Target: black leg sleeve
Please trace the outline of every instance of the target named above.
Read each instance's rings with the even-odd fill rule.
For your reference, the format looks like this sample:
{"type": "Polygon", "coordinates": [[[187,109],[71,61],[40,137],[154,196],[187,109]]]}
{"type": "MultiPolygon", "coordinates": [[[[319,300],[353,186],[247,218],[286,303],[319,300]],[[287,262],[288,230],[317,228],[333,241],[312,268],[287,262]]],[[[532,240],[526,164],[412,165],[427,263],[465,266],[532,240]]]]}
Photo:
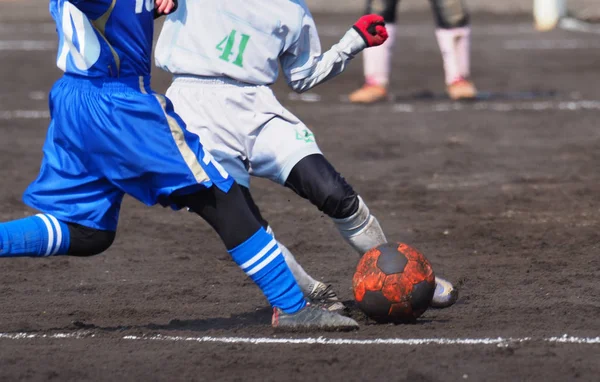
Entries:
{"type": "Polygon", "coordinates": [[[243,186],[239,186],[249,207],[254,216],[262,226],[262,227],[266,229],[269,225],[268,221],[266,221],[262,215],[251,194],[249,189],[243,186]]]}
{"type": "Polygon", "coordinates": [[[365,14],[370,14],[374,13],[379,15],[383,17],[386,23],[396,23],[396,12],[399,0],[367,0],[366,9],[365,14]]]}
{"type": "Polygon", "coordinates": [[[243,243],[253,235],[261,228],[261,224],[255,217],[244,196],[239,185],[234,184],[227,194],[214,186],[209,189],[205,189],[195,193],[187,195],[173,197],[177,204],[188,207],[192,211],[198,214],[212,226],[220,237],[228,250],[232,249],[243,243]]]}
{"type": "Polygon", "coordinates": [[[321,211],[333,218],[345,218],[350,216],[358,210],[359,202],[357,194],[353,189],[324,156],[320,154],[313,154],[304,158],[295,165],[287,179],[285,185],[302,197],[309,200],[312,203],[321,211]]]}
{"type": "Polygon", "coordinates": [[[447,29],[463,27],[469,24],[469,15],[465,6],[462,0],[430,0],[431,6],[433,12],[436,25],[439,28],[447,29]]]}

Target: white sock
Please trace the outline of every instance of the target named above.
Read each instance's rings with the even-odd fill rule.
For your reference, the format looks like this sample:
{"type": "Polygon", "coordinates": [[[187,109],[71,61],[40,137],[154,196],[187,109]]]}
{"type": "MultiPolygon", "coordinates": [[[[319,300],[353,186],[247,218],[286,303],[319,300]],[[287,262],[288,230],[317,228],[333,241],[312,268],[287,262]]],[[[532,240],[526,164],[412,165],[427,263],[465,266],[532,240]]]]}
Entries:
{"type": "MultiPolygon", "coordinates": [[[[278,245],[281,250],[285,260],[293,275],[305,296],[309,295],[318,281],[311,277],[301,266],[297,261],[289,249],[279,242],[278,241],[278,245]]],[[[273,232],[270,226],[267,228],[267,232],[273,236],[274,236],[273,232]]]]}
{"type": "Polygon", "coordinates": [[[363,51],[363,58],[365,82],[370,85],[379,85],[387,87],[389,82],[391,61],[392,53],[395,40],[395,24],[387,24],[386,27],[389,36],[385,43],[379,46],[368,48],[363,51]]]}
{"type": "Polygon", "coordinates": [[[470,58],[469,54],[470,46],[470,27],[465,27],[446,29],[436,28],[436,36],[442,56],[445,75],[445,81],[447,85],[451,84],[462,78],[467,78],[470,74],[470,58]]]}
{"type": "Polygon", "coordinates": [[[462,35],[458,39],[456,45],[457,54],[459,71],[463,78],[469,78],[471,74],[470,71],[470,57],[471,35],[471,30],[470,26],[466,26],[462,28],[462,35]]]}
{"type": "Polygon", "coordinates": [[[378,221],[370,212],[367,206],[359,196],[359,207],[357,212],[348,218],[342,219],[332,219],[337,228],[347,243],[351,245],[357,253],[361,256],[371,249],[387,242],[386,238],[378,221]]]}

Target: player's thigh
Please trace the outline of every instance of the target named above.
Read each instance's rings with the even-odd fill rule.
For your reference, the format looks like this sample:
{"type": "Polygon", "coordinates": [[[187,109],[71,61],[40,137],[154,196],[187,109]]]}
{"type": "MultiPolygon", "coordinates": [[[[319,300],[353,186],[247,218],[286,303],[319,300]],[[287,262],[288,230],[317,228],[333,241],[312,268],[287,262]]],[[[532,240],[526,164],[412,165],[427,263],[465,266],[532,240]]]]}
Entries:
{"type": "Polygon", "coordinates": [[[112,231],[116,231],[123,193],[106,179],[95,175],[81,168],[66,154],[57,159],[61,154],[45,149],[44,156],[38,177],[27,189],[23,196],[24,202],[31,207],[55,217],[60,220],[77,224],[96,229],[112,231]]]}
{"type": "Polygon", "coordinates": [[[216,187],[206,188],[190,194],[173,196],[173,200],[180,205],[189,207],[191,211],[196,213],[209,223],[219,235],[228,250],[230,250],[240,245],[257,232],[261,227],[261,223],[256,218],[238,184],[233,184],[230,189],[226,192],[216,187]]]}
{"type": "Polygon", "coordinates": [[[251,150],[249,159],[250,163],[250,173],[254,176],[270,179],[278,183],[283,185],[295,165],[302,159],[307,156],[314,154],[320,154],[321,152],[316,142],[315,137],[311,130],[298,120],[292,121],[278,117],[276,117],[264,124],[257,134],[251,150]]]}
{"type": "Polygon", "coordinates": [[[113,155],[106,159],[102,166],[104,173],[119,188],[147,205],[159,203],[166,206],[172,204],[170,198],[174,194],[191,193],[214,185],[226,192],[234,181],[203,147],[197,135],[188,131],[183,121],[174,111],[171,103],[164,95],[155,94],[127,97],[128,106],[114,113],[112,130],[109,135],[114,144],[110,151],[113,155]]]}
{"type": "Polygon", "coordinates": [[[101,230],[116,230],[117,222],[123,193],[110,183],[91,162],[95,152],[89,143],[96,143],[95,134],[99,131],[88,126],[88,111],[97,109],[68,81],[59,80],[52,89],[50,100],[51,119],[43,149],[43,158],[38,176],[27,189],[23,197],[24,202],[30,206],[62,220],[101,230]]]}
{"type": "Polygon", "coordinates": [[[242,186],[240,188],[249,207],[251,211],[254,216],[265,229],[267,228],[269,224],[266,220],[262,215],[259,208],[255,202],[249,188],[242,186]]]}

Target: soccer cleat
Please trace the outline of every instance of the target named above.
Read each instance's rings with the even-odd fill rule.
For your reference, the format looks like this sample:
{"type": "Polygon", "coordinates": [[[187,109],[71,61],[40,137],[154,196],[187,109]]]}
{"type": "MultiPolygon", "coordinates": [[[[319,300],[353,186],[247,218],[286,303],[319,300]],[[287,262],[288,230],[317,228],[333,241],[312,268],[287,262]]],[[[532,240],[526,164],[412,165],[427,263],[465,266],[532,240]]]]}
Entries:
{"type": "Polygon", "coordinates": [[[335,312],[339,312],[344,310],[345,306],[339,299],[336,293],[333,291],[331,286],[321,282],[317,282],[312,289],[311,293],[308,294],[307,298],[313,305],[317,305],[322,307],[330,311],[335,312]]]}
{"type": "Polygon", "coordinates": [[[477,91],[474,85],[471,81],[462,78],[447,86],[447,92],[449,97],[453,100],[470,100],[475,99],[477,95],[477,91]]]}
{"type": "Polygon", "coordinates": [[[272,326],[276,329],[280,330],[293,331],[343,331],[357,330],[359,327],[358,323],[352,319],[330,311],[319,306],[308,304],[298,312],[291,314],[286,313],[275,307],[273,311],[272,322],[272,326]]]}
{"type": "Polygon", "coordinates": [[[458,297],[458,290],[448,281],[439,277],[435,277],[436,286],[434,295],[430,304],[430,307],[435,308],[446,308],[451,306],[457,301],[458,297]]]}
{"type": "Polygon", "coordinates": [[[361,88],[356,90],[349,95],[349,99],[351,103],[356,103],[369,104],[378,102],[386,100],[388,95],[386,87],[381,85],[376,85],[364,84],[361,88]]]}

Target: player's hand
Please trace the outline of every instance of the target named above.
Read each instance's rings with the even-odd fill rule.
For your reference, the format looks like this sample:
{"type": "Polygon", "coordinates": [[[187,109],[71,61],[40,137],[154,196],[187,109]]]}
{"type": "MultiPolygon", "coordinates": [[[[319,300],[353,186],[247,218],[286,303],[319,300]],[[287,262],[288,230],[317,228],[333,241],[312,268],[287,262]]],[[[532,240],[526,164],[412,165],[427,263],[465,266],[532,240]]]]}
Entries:
{"type": "Polygon", "coordinates": [[[361,17],[354,25],[353,27],[361,36],[364,40],[368,48],[369,47],[378,46],[384,43],[387,39],[388,35],[383,17],[374,14],[370,14],[361,17]]]}
{"type": "Polygon", "coordinates": [[[174,11],[177,7],[177,0],[155,0],[155,16],[167,15],[174,11]]]}

